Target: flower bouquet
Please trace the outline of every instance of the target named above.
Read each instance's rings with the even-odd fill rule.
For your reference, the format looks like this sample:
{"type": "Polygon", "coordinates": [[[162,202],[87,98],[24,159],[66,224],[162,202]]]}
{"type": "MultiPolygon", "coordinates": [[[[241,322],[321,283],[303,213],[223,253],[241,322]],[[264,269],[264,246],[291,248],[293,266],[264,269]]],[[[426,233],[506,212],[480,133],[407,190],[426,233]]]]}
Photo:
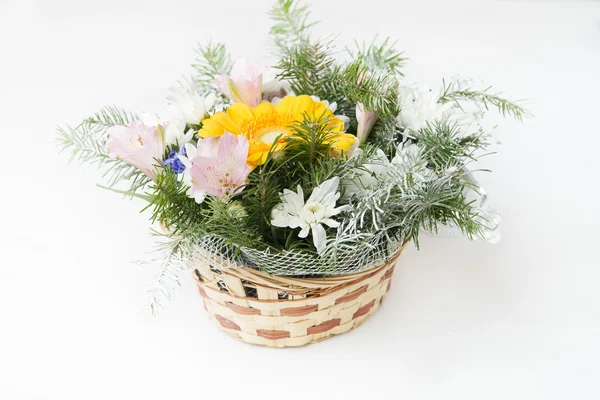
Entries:
{"type": "Polygon", "coordinates": [[[105,167],[108,182],[102,187],[146,201],[151,220],[163,227],[165,259],[149,297],[152,311],[160,309],[184,266],[190,267],[211,319],[225,331],[247,342],[275,347],[299,346],[353,329],[376,311],[389,288],[395,262],[409,240],[417,245],[420,232],[438,233],[442,229],[453,229],[471,238],[496,239],[498,217],[484,208],[485,195],[467,167],[485,153],[489,137],[481,121],[491,105],[504,114],[520,119],[528,113],[523,107],[487,90],[478,90],[465,80],[446,81],[439,92],[407,82],[401,72],[405,59],[389,39],[348,49],[345,57],[334,51],[335,39],[314,40],[309,33],[311,25],[308,7],[293,0],[278,0],[270,12],[274,24],[270,31],[278,60],[271,69],[240,58],[233,63],[223,44],[210,43],[199,48],[194,76],[174,87],[167,109],[157,115],[137,114],[108,106],[75,127],[59,127],[59,144],[77,159],[105,167]]]}

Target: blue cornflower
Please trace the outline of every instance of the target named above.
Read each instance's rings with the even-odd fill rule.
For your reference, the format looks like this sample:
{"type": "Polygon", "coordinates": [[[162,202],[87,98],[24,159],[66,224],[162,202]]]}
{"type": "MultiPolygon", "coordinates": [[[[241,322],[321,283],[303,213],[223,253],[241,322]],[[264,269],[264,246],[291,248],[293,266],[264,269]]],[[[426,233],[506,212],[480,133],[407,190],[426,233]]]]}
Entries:
{"type": "Polygon", "coordinates": [[[185,156],[186,154],[185,147],[182,145],[179,152],[173,150],[169,153],[167,157],[163,162],[163,166],[167,167],[168,166],[171,171],[178,174],[183,173],[185,169],[185,165],[181,161],[177,155],[185,156]]]}

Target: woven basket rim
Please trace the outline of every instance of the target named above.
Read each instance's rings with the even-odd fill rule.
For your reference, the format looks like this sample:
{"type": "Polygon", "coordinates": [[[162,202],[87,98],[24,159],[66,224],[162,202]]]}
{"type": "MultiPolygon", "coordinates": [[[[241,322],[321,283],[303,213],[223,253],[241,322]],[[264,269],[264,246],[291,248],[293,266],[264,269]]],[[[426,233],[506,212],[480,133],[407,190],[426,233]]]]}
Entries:
{"type": "MultiPolygon", "coordinates": [[[[240,266],[236,268],[224,268],[219,270],[223,274],[245,280],[255,285],[267,288],[278,288],[287,293],[296,292],[300,293],[308,291],[325,293],[337,290],[346,286],[355,284],[377,273],[379,270],[396,262],[408,243],[408,240],[392,254],[386,262],[379,264],[360,272],[349,274],[344,274],[319,277],[303,278],[273,275],[256,269],[244,266],[240,266]]],[[[283,301],[279,299],[262,300],[254,298],[253,301],[264,303],[274,303],[283,301]]],[[[303,301],[303,299],[289,299],[283,300],[290,304],[303,301]]],[[[229,293],[232,297],[243,300],[245,297],[229,293]]],[[[210,287],[204,289],[218,291],[217,289],[210,287]]],[[[192,262],[189,267],[194,270],[194,265],[192,262]]]]}

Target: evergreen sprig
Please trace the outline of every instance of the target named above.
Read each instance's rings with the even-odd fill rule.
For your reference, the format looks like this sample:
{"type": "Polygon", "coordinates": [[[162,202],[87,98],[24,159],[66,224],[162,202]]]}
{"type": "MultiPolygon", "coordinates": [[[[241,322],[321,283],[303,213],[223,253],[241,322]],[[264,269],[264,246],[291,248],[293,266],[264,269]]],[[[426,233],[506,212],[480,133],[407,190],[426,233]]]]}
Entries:
{"type": "Polygon", "coordinates": [[[384,117],[396,116],[398,111],[397,98],[397,81],[395,77],[382,70],[372,70],[363,65],[363,61],[360,56],[358,59],[346,66],[335,69],[330,80],[334,89],[339,91],[352,103],[362,103],[367,110],[377,112],[384,117]]]}
{"type": "Polygon", "coordinates": [[[449,168],[462,166],[469,162],[478,159],[477,153],[485,150],[488,144],[488,136],[484,131],[480,130],[469,134],[465,133],[461,127],[446,121],[435,121],[432,123],[428,123],[426,127],[420,130],[416,135],[416,140],[424,149],[424,154],[431,168],[439,172],[447,171],[449,168]]]}
{"type": "Polygon", "coordinates": [[[482,234],[485,229],[484,222],[477,218],[479,214],[474,206],[474,201],[470,201],[466,198],[465,191],[466,186],[463,180],[459,179],[454,175],[440,178],[430,184],[417,189],[415,193],[406,197],[404,202],[402,223],[403,229],[415,242],[418,247],[419,230],[424,229],[429,232],[437,233],[442,226],[457,227],[466,236],[471,239],[482,234]]]}
{"type": "MultiPolygon", "coordinates": [[[[334,121],[329,118],[325,111],[319,115],[312,115],[304,114],[302,120],[294,123],[289,127],[293,130],[293,134],[285,138],[287,153],[293,157],[293,165],[305,172],[311,169],[318,159],[331,155],[335,147],[335,143],[332,138],[333,134],[334,121]]],[[[282,162],[288,161],[284,159],[282,162]]]]}
{"type": "Polygon", "coordinates": [[[165,304],[171,300],[172,291],[181,285],[179,277],[185,269],[185,263],[191,254],[190,243],[190,237],[178,236],[174,236],[170,234],[159,234],[168,240],[158,249],[160,264],[159,271],[152,280],[147,290],[148,298],[147,303],[144,308],[150,311],[153,316],[157,316],[160,312],[165,309],[165,304]]]}
{"type": "Polygon", "coordinates": [[[294,0],[278,0],[268,13],[274,23],[270,30],[270,34],[278,50],[282,54],[289,54],[299,47],[310,45],[310,28],[319,22],[317,21],[309,21],[310,15],[309,6],[302,2],[294,0]]]}
{"type": "Polygon", "coordinates": [[[481,107],[487,112],[490,105],[496,107],[503,116],[510,116],[520,121],[528,117],[532,116],[530,112],[522,106],[522,100],[512,101],[501,96],[500,94],[491,92],[491,86],[483,90],[478,90],[471,87],[467,80],[462,79],[459,79],[448,82],[450,83],[443,82],[443,93],[439,100],[441,103],[454,102],[458,107],[462,107],[461,102],[466,101],[474,103],[481,107]]]}
{"type": "Polygon", "coordinates": [[[257,235],[266,243],[273,242],[277,245],[277,237],[273,235],[271,228],[271,213],[274,207],[280,202],[279,193],[283,186],[280,182],[280,175],[274,164],[274,160],[269,158],[266,163],[260,166],[249,175],[248,182],[241,197],[241,201],[247,212],[248,216],[247,222],[249,226],[255,227],[257,231],[257,235]]]}
{"type": "Polygon", "coordinates": [[[353,116],[356,103],[360,102],[369,110],[376,111],[384,117],[397,114],[397,82],[396,77],[381,69],[372,70],[365,66],[361,57],[346,65],[336,65],[335,60],[331,55],[333,44],[330,40],[298,47],[290,54],[282,59],[277,66],[280,72],[277,78],[289,82],[293,91],[297,94],[305,94],[317,96],[322,99],[337,103],[340,112],[353,116]]]}
{"type": "Polygon", "coordinates": [[[196,204],[195,200],[187,196],[188,187],[179,180],[177,174],[172,172],[169,168],[155,168],[156,181],[149,186],[153,193],[153,201],[144,208],[152,211],[151,222],[159,222],[167,225],[173,234],[178,234],[180,230],[188,226],[200,223],[204,220],[203,205],[196,204]]]}
{"type": "Polygon", "coordinates": [[[101,126],[106,128],[117,125],[126,125],[138,119],[138,116],[134,113],[115,106],[106,106],[87,119],[83,121],[83,124],[89,127],[96,126],[101,126]]]}
{"type": "Polygon", "coordinates": [[[340,98],[341,93],[332,93],[331,89],[332,69],[336,60],[330,54],[332,47],[332,42],[319,42],[312,44],[305,44],[291,50],[289,54],[281,59],[277,67],[280,72],[276,78],[289,82],[292,89],[296,94],[306,94],[319,97],[331,101],[335,101],[340,98]]]}
{"type": "Polygon", "coordinates": [[[403,52],[396,49],[398,41],[396,40],[392,41],[389,37],[385,38],[381,43],[378,43],[378,36],[377,35],[369,45],[365,42],[359,42],[355,40],[355,48],[346,48],[351,58],[361,60],[362,65],[371,70],[381,70],[393,74],[403,76],[401,70],[407,58],[403,57],[403,52]]]}
{"type": "Polygon", "coordinates": [[[122,181],[129,181],[130,189],[123,192],[130,195],[136,192],[147,184],[149,180],[140,170],[116,158],[110,157],[108,154],[106,130],[111,126],[128,124],[137,118],[136,114],[114,106],[109,106],[103,108],[93,115],[74,127],[66,125],[57,127],[57,137],[55,141],[61,152],[69,152],[70,161],[75,160],[82,163],[104,168],[103,177],[107,179],[109,188],[113,187],[122,181]]]}
{"type": "Polygon", "coordinates": [[[230,73],[232,66],[231,57],[224,44],[220,43],[209,42],[205,45],[201,45],[196,51],[197,57],[194,64],[191,65],[196,71],[196,80],[207,90],[213,90],[212,85],[218,75],[227,75],[230,73]]]}

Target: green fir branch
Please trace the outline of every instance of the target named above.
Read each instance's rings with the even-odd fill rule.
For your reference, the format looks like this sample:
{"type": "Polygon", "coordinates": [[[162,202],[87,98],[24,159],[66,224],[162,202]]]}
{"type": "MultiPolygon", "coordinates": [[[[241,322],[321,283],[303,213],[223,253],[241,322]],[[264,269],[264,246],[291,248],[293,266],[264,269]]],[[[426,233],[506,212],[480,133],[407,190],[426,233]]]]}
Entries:
{"type": "Polygon", "coordinates": [[[140,170],[116,158],[109,156],[107,147],[108,139],[106,132],[109,127],[117,125],[125,125],[138,118],[135,114],[113,106],[109,106],[102,109],[75,127],[61,126],[57,127],[57,137],[55,141],[61,152],[69,153],[70,162],[76,161],[104,169],[102,177],[107,179],[110,188],[122,181],[129,181],[131,187],[127,192],[133,193],[145,186],[150,181],[140,170]]]}
{"type": "Polygon", "coordinates": [[[514,101],[501,97],[500,94],[491,92],[491,86],[483,90],[477,90],[472,88],[467,80],[461,79],[451,81],[447,84],[443,81],[443,93],[439,100],[442,103],[454,102],[457,106],[462,108],[461,102],[465,101],[474,103],[486,111],[492,106],[496,108],[504,116],[510,116],[520,121],[533,115],[521,104],[524,101],[520,100],[514,101]]]}
{"type": "Polygon", "coordinates": [[[290,54],[280,60],[277,68],[280,72],[277,77],[278,79],[289,82],[292,89],[297,95],[304,94],[315,96],[331,101],[335,101],[340,97],[340,93],[332,93],[327,83],[331,81],[332,75],[332,70],[335,60],[330,54],[332,47],[332,42],[319,42],[312,44],[306,44],[292,50],[290,54]]]}
{"type": "Polygon", "coordinates": [[[203,86],[205,90],[213,90],[212,85],[218,75],[229,75],[232,67],[231,57],[226,49],[224,44],[220,43],[209,42],[205,45],[201,45],[196,51],[197,56],[195,62],[192,66],[196,71],[196,80],[203,86]]]}
{"type": "Polygon", "coordinates": [[[359,101],[369,110],[377,110],[383,117],[397,114],[397,82],[395,77],[382,70],[371,70],[363,65],[362,56],[348,65],[335,65],[335,60],[330,54],[333,48],[331,41],[302,46],[296,49],[289,55],[281,60],[277,67],[280,71],[278,78],[289,82],[293,91],[297,94],[308,94],[337,103],[339,111],[345,114],[353,115],[353,110],[359,101]]]}
{"type": "MultiPolygon", "coordinates": [[[[147,303],[142,311],[147,310],[155,317],[166,308],[166,304],[171,300],[172,293],[176,288],[181,286],[180,279],[180,275],[185,269],[185,263],[189,260],[193,250],[193,242],[190,236],[173,235],[172,233],[161,233],[154,231],[155,236],[159,236],[167,240],[160,243],[156,253],[162,255],[150,262],[160,261],[159,271],[155,276],[147,290],[148,298],[147,303]]],[[[140,262],[140,264],[149,264],[149,262],[140,262]]]]}
{"type": "Polygon", "coordinates": [[[108,128],[109,127],[117,125],[126,125],[138,119],[138,117],[135,113],[113,106],[106,106],[100,110],[91,117],[83,121],[83,124],[90,127],[95,126],[108,128]]]}
{"type": "Polygon", "coordinates": [[[310,28],[319,22],[317,21],[309,21],[310,15],[309,6],[300,1],[294,0],[277,0],[276,4],[272,7],[268,14],[274,23],[270,30],[273,41],[281,54],[291,54],[296,49],[310,44],[310,28]]]}
{"type": "Polygon", "coordinates": [[[435,121],[419,131],[416,135],[417,142],[421,145],[424,150],[424,155],[431,168],[439,172],[444,172],[450,168],[462,166],[471,161],[478,159],[478,153],[482,152],[489,145],[488,136],[486,133],[480,130],[470,134],[466,134],[460,126],[452,124],[447,121],[435,121]]]}
{"type": "Polygon", "coordinates": [[[178,175],[167,168],[156,169],[156,181],[149,186],[153,193],[153,201],[142,210],[151,209],[152,213],[150,221],[163,223],[171,229],[173,234],[178,234],[180,230],[187,226],[204,221],[203,207],[204,203],[199,205],[191,198],[186,195],[188,188],[178,179],[178,175]]]}
{"type": "MultiPolygon", "coordinates": [[[[249,226],[256,227],[258,236],[266,243],[273,239],[271,228],[271,213],[274,207],[280,202],[279,193],[282,189],[277,182],[278,178],[277,170],[274,166],[273,161],[269,158],[266,163],[259,167],[249,175],[248,182],[241,197],[242,203],[247,212],[248,216],[247,222],[249,226]]],[[[275,238],[275,244],[277,244],[277,239],[275,238]]]]}
{"type": "Polygon", "coordinates": [[[389,37],[385,38],[381,43],[377,43],[378,37],[377,35],[369,45],[364,42],[355,41],[355,49],[345,48],[353,59],[360,59],[362,65],[370,70],[381,70],[393,74],[403,76],[401,69],[408,59],[403,56],[403,52],[396,50],[397,40],[392,41],[389,37]]]}
{"type": "Polygon", "coordinates": [[[364,66],[361,57],[345,67],[339,67],[334,70],[330,81],[334,89],[341,92],[352,103],[362,103],[367,110],[378,112],[380,116],[385,117],[395,116],[398,112],[397,97],[397,81],[394,76],[380,70],[370,70],[364,66]]]}

